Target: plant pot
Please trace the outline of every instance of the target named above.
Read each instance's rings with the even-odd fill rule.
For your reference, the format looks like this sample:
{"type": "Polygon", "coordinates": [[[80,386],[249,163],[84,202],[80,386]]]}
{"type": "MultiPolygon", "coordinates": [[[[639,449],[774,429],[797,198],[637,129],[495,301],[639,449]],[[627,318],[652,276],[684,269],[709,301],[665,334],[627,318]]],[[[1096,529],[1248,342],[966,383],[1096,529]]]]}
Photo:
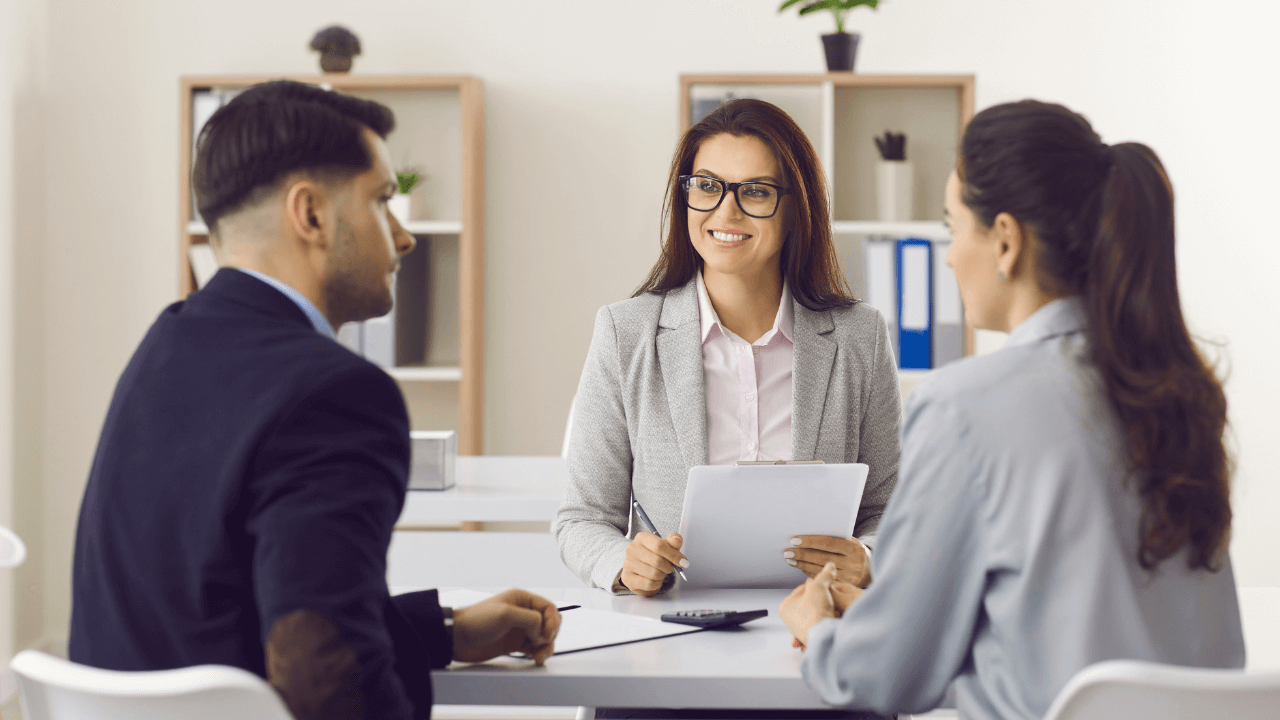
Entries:
{"type": "Polygon", "coordinates": [[[908,221],[912,219],[914,186],[912,165],[905,161],[879,161],[877,168],[877,196],[879,221],[908,221]]]}
{"type": "Polygon", "coordinates": [[[840,33],[822,35],[828,71],[833,72],[841,71],[850,73],[854,68],[858,43],[860,38],[860,34],[840,33]]]}
{"type": "Polygon", "coordinates": [[[322,70],[327,73],[344,73],[349,72],[352,66],[353,56],[342,52],[328,51],[321,54],[320,62],[322,70]]]}
{"type": "Polygon", "coordinates": [[[388,207],[393,216],[403,225],[410,221],[411,209],[411,195],[396,193],[388,202],[388,207]]]}

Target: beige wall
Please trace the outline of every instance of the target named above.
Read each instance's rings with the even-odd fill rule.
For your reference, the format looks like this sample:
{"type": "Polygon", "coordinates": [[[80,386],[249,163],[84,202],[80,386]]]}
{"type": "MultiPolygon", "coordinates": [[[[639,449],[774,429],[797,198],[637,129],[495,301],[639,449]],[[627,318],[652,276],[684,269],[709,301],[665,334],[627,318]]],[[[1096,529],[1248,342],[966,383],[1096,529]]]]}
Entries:
{"type": "MultiPolygon", "coordinates": [[[[0,465],[0,519],[15,514],[35,546],[12,621],[22,637],[66,638],[74,520],[97,435],[116,377],[153,317],[176,293],[177,78],[182,74],[313,72],[316,58],[304,48],[313,30],[338,20],[358,32],[366,51],[356,62],[357,73],[474,73],[487,83],[486,450],[493,454],[554,454],[598,306],[628,296],[656,256],[660,198],[677,127],[677,75],[682,72],[819,71],[818,33],[829,31],[829,18],[777,17],[777,0],[652,0],[640,4],[594,0],[401,1],[167,0],[5,0],[25,21],[16,33],[32,56],[0,77],[9,149],[0,149],[0,193],[15,205],[12,218],[0,212],[0,282],[19,305],[12,316],[0,300],[0,372],[14,376],[16,425],[0,442],[14,457],[0,465]],[[6,490],[4,472],[21,467],[14,489],[6,490]]],[[[1162,153],[1179,192],[1180,274],[1189,319],[1198,334],[1225,341],[1233,372],[1228,387],[1240,458],[1234,555],[1241,583],[1280,586],[1279,448],[1274,410],[1280,403],[1273,359],[1280,356],[1280,296],[1274,290],[1280,252],[1273,212],[1280,156],[1273,112],[1276,12],[1258,3],[1208,5],[1188,0],[1045,3],[1020,0],[899,0],[849,18],[865,34],[858,69],[868,72],[973,72],[980,106],[1030,96],[1061,101],[1087,114],[1108,141],[1141,139],[1162,153]]]]}

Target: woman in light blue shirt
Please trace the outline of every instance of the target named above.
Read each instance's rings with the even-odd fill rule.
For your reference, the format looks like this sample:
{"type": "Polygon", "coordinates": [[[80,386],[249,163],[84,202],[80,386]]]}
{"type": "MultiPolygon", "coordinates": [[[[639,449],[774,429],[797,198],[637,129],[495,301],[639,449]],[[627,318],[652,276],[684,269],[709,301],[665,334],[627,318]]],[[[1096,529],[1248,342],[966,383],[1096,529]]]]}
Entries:
{"type": "Polygon", "coordinates": [[[905,409],[899,482],[882,520],[868,591],[833,582],[831,567],[795,591],[779,611],[806,652],[802,667],[805,680],[830,704],[887,712],[918,712],[934,707],[954,682],[960,716],[972,719],[1041,718],[1066,680],[1090,663],[1122,658],[1204,667],[1243,667],[1245,655],[1230,559],[1229,459],[1223,443],[1227,404],[1220,384],[1188,334],[1179,303],[1175,269],[1173,197],[1164,168],[1150,148],[1135,142],[1106,146],[1084,118],[1058,105],[1027,101],[988,108],[967,127],[945,202],[954,239],[947,260],[956,273],[970,324],[1011,333],[1002,351],[947,366],[917,386],[905,409]]]}

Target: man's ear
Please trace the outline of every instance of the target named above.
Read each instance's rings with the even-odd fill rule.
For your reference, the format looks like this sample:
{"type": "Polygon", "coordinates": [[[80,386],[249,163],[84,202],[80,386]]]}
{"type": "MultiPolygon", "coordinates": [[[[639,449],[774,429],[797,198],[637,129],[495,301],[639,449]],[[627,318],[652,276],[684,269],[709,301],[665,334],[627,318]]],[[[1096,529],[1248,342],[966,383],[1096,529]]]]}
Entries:
{"type": "Polygon", "coordinates": [[[328,209],[329,198],[320,185],[310,179],[301,179],[291,184],[286,191],[284,206],[286,222],[292,234],[300,239],[305,245],[319,249],[327,247],[330,221],[326,213],[328,209]]]}
{"type": "Polygon", "coordinates": [[[1012,280],[1020,269],[1020,261],[1026,250],[1027,239],[1021,224],[1010,213],[999,213],[991,225],[997,272],[1003,280],[1012,280]]]}

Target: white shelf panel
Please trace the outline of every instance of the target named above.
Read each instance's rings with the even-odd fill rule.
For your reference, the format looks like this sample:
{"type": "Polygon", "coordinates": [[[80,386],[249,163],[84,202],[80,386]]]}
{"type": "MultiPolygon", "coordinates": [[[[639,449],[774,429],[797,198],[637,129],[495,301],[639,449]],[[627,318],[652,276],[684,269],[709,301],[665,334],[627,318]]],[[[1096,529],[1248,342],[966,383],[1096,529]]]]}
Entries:
{"type": "Polygon", "coordinates": [[[447,234],[461,234],[463,230],[463,223],[459,221],[414,220],[404,224],[405,229],[414,234],[428,235],[447,234]]]}
{"type": "MultiPolygon", "coordinates": [[[[463,230],[463,223],[458,221],[418,220],[409,222],[404,224],[405,229],[416,235],[434,235],[461,234],[463,230]]],[[[192,221],[187,224],[186,229],[189,234],[196,235],[208,235],[208,230],[204,222],[192,221]]]]}
{"type": "Polygon", "coordinates": [[[951,239],[951,232],[943,223],[934,221],[915,221],[893,222],[867,221],[832,221],[833,234],[888,235],[903,237],[919,237],[928,239],[947,240],[951,239]]]}
{"type": "Polygon", "coordinates": [[[394,378],[401,381],[418,382],[454,382],[462,380],[463,374],[461,367],[396,367],[387,368],[387,372],[394,378]]]}

